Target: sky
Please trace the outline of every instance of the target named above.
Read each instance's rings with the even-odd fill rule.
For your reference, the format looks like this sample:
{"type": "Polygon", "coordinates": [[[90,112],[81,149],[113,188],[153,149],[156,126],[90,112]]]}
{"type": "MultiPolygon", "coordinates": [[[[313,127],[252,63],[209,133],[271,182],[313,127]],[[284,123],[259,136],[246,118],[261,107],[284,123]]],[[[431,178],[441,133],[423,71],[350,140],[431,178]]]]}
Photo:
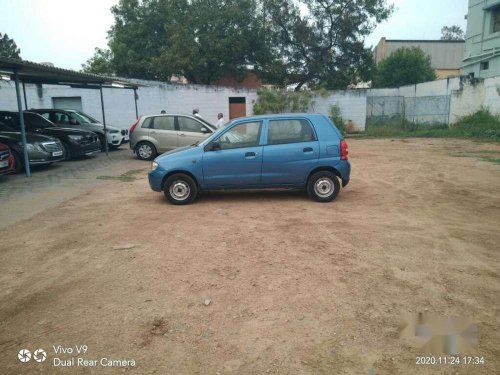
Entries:
{"type": "MultiPolygon", "coordinates": [[[[105,48],[107,44],[107,32],[114,21],[110,9],[119,0],[0,0],[0,32],[8,34],[16,43],[21,50],[21,58],[37,62],[53,62],[57,67],[79,70],[84,62],[92,56],[95,47],[105,48]]],[[[466,22],[463,17],[467,12],[467,0],[388,0],[396,5],[396,9],[390,19],[379,25],[365,41],[368,47],[375,46],[382,37],[390,39],[439,39],[443,25],[460,25],[465,32],[466,22]]]]}

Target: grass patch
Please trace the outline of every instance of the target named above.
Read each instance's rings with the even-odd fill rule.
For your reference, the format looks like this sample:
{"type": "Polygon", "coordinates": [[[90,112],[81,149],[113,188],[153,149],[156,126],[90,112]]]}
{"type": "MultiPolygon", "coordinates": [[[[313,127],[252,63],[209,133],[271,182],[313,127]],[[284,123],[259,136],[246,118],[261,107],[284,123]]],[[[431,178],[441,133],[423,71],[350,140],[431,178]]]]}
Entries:
{"type": "Polygon", "coordinates": [[[450,153],[449,155],[452,157],[475,157],[481,159],[479,160],[490,162],[495,164],[500,165],[500,151],[492,150],[480,150],[478,151],[465,151],[450,153]]]}
{"type": "Polygon", "coordinates": [[[482,110],[472,115],[463,117],[456,123],[450,126],[443,124],[429,124],[387,121],[389,122],[376,125],[375,124],[367,126],[366,134],[375,137],[388,137],[397,138],[412,137],[435,138],[473,138],[500,142],[500,117],[492,114],[486,110],[482,110]]]}
{"type": "Polygon", "coordinates": [[[141,173],[146,169],[133,169],[135,170],[130,170],[118,176],[98,176],[97,179],[102,180],[114,180],[122,182],[129,182],[134,181],[138,178],[135,176],[141,173]]]}

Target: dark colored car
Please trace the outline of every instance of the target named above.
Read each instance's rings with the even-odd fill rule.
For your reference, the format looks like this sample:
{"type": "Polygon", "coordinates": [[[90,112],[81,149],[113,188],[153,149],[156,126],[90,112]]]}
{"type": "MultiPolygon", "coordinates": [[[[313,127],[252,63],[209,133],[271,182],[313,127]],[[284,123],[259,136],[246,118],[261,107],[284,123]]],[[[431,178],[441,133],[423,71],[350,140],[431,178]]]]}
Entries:
{"type": "MultiPolygon", "coordinates": [[[[104,126],[99,121],[88,115],[82,112],[75,110],[47,109],[31,109],[31,111],[39,114],[53,123],[58,126],[91,131],[97,134],[101,143],[102,148],[105,148],[104,137],[104,126]]],[[[106,125],[108,146],[111,149],[115,149],[119,147],[123,144],[129,142],[128,130],[106,125]]]]}
{"type": "Polygon", "coordinates": [[[13,155],[10,150],[10,149],[6,144],[0,143],[0,175],[8,174],[11,173],[15,172],[15,160],[13,155]]]}
{"type": "MultiPolygon", "coordinates": [[[[101,145],[98,136],[92,132],[82,130],[58,127],[48,120],[36,113],[25,111],[24,116],[26,131],[31,133],[35,133],[50,136],[60,140],[64,149],[64,159],[69,160],[78,156],[84,156],[93,154],[101,151],[101,145]]],[[[0,121],[19,132],[20,124],[18,112],[0,111],[0,121]]]]}
{"type": "MultiPolygon", "coordinates": [[[[64,149],[62,144],[58,139],[42,135],[26,133],[29,162],[30,165],[48,165],[59,161],[64,160],[64,149]]],[[[10,127],[0,122],[0,142],[6,145],[10,148],[13,157],[15,161],[15,171],[20,172],[24,166],[24,157],[21,133],[10,127]]]]}

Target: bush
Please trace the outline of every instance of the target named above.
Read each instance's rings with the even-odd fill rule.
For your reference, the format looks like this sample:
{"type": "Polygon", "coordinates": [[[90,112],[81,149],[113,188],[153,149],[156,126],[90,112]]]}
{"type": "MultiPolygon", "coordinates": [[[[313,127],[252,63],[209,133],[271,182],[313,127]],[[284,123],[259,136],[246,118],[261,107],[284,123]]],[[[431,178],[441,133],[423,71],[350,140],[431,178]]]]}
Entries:
{"type": "Polygon", "coordinates": [[[263,114],[292,113],[303,112],[307,112],[314,103],[313,99],[315,95],[309,91],[305,91],[291,92],[283,90],[275,90],[264,88],[257,90],[258,97],[253,109],[254,114],[258,115],[263,114]]]}
{"type": "Polygon", "coordinates": [[[432,124],[414,123],[403,120],[401,121],[388,121],[384,123],[371,124],[367,125],[366,135],[381,137],[438,137],[473,138],[490,139],[500,141],[500,117],[492,114],[487,110],[481,110],[472,115],[466,116],[459,119],[456,123],[449,127],[445,124],[432,124]]]}
{"type": "Polygon", "coordinates": [[[347,134],[346,133],[346,124],[341,112],[340,107],[336,105],[331,105],[330,110],[329,117],[334,124],[342,134],[343,135],[347,134]]]}
{"type": "Polygon", "coordinates": [[[500,140],[500,116],[491,114],[488,110],[481,110],[472,115],[466,116],[459,119],[456,123],[451,126],[450,130],[456,137],[464,137],[487,138],[496,140],[500,140]]]}

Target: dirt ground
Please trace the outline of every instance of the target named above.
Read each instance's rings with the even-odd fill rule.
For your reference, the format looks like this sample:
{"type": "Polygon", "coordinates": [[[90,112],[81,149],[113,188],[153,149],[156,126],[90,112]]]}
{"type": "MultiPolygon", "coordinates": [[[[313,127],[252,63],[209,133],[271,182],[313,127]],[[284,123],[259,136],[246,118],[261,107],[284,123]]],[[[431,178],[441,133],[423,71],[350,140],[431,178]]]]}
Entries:
{"type": "Polygon", "coordinates": [[[204,194],[193,206],[177,207],[167,204],[162,195],[149,190],[145,170],[133,178],[109,180],[91,190],[0,231],[0,368],[2,373],[59,373],[224,374],[500,374],[500,167],[492,156],[500,154],[499,144],[457,140],[361,140],[348,141],[353,169],[351,183],[331,205],[312,202],[303,192],[233,192],[204,194]],[[416,355],[428,353],[401,336],[403,314],[421,312],[468,318],[478,326],[479,345],[464,354],[485,357],[483,365],[416,365],[416,355]],[[55,358],[69,358],[135,360],[126,367],[53,367],[55,358]],[[32,351],[40,347],[47,351],[47,361],[22,363],[16,357],[22,347],[32,351]],[[64,347],[87,346],[86,354],[55,354],[57,344],[64,347]]]}

